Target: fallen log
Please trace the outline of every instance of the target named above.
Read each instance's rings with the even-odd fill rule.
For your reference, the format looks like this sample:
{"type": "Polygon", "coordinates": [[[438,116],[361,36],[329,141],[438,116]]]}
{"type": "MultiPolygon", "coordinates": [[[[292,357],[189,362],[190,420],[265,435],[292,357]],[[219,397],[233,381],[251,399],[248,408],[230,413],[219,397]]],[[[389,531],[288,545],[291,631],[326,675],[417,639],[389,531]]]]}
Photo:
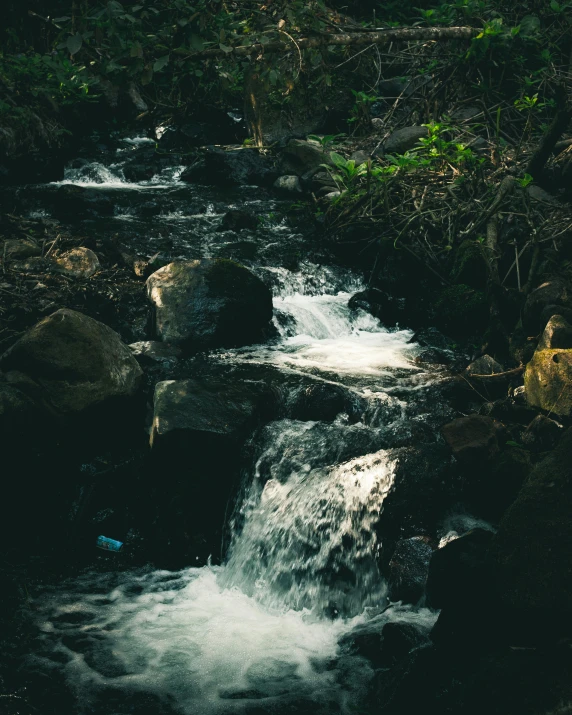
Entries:
{"type": "Polygon", "coordinates": [[[284,39],[280,39],[264,43],[258,42],[251,45],[244,45],[235,47],[211,48],[187,54],[187,59],[204,59],[229,55],[242,56],[263,52],[283,51],[293,44],[300,50],[302,49],[333,45],[349,45],[353,46],[368,45],[379,45],[402,41],[440,41],[454,39],[469,40],[475,37],[482,31],[478,28],[462,27],[408,28],[389,29],[377,32],[365,33],[358,32],[337,34],[324,33],[316,36],[297,39],[290,36],[284,39]]]}

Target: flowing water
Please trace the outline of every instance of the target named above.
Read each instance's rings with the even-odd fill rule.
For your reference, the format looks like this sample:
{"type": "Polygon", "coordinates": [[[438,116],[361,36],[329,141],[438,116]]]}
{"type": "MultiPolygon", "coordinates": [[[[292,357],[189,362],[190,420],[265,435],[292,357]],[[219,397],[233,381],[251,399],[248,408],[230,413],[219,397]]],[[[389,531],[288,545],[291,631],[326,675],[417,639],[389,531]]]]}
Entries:
{"type": "MultiPolygon", "coordinates": [[[[393,486],[396,456],[392,447],[419,422],[430,422],[438,401],[430,396],[443,373],[415,361],[420,351],[408,329],[386,329],[370,315],[347,308],[350,296],[364,287],[360,276],[319,262],[320,253],[291,267],[292,250],[301,251],[305,241],[279,217],[284,205],[252,186],[225,193],[181,184],[177,167],[139,185],[124,181],[121,158],[138,149],[144,140],[124,141],[111,161],[84,162],[68,171],[66,181],[103,192],[115,201],[115,217],[85,222],[81,230],[120,235],[150,257],[160,249],[169,258],[234,255],[251,243],[250,267],[273,288],[277,338],[267,344],[217,353],[210,359],[225,364],[269,365],[285,374],[343,388],[356,403],[354,415],[341,414],[332,422],[282,419],[269,423],[254,436],[251,463],[230,522],[231,539],[224,564],[171,572],[148,568],[108,572],[88,570],[68,582],[47,587],[37,604],[39,643],[29,667],[64,679],[75,697],[74,714],[166,713],[201,715],[284,713],[361,713],[373,667],[363,658],[340,649],[340,641],[358,627],[378,634],[386,621],[406,621],[428,631],[437,616],[426,608],[396,605],[387,609],[387,583],[378,566],[379,540],[377,526],[383,518],[384,500],[393,486]],[[229,205],[252,209],[260,215],[260,229],[239,235],[215,230],[229,205]],[[160,214],[143,219],[137,207],[149,200],[161,202],[160,214]]],[[[53,185],[28,194],[31,212],[43,212],[53,185]]]]}

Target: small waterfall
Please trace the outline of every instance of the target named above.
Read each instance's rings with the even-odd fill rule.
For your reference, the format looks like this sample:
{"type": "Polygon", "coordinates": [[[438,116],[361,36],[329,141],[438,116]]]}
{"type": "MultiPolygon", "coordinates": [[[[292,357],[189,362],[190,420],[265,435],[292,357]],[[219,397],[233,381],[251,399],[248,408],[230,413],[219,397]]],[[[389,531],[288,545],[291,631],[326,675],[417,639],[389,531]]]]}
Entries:
{"type": "Polygon", "coordinates": [[[266,429],[266,448],[257,465],[256,478],[240,510],[244,526],[237,534],[230,550],[230,556],[221,581],[222,585],[235,586],[265,605],[276,608],[307,609],[318,614],[352,616],[360,614],[367,607],[384,603],[385,585],[377,567],[377,539],[375,531],[384,499],[392,484],[393,466],[383,451],[357,458],[334,466],[312,469],[307,460],[306,450],[311,450],[314,436],[311,423],[279,422],[266,429]],[[263,484],[259,469],[264,461],[268,464],[271,477],[263,484]]]}

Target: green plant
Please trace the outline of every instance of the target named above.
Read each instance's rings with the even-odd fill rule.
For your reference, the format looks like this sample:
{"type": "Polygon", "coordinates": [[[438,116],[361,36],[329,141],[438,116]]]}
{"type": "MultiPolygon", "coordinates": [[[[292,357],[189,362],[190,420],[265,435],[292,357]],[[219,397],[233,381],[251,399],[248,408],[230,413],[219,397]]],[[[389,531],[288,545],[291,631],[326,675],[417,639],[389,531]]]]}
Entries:
{"type": "Polygon", "coordinates": [[[343,133],[339,133],[334,135],[327,135],[321,136],[313,134],[308,135],[308,140],[313,140],[320,144],[324,149],[327,148],[336,142],[336,140],[342,137],[347,136],[343,133]]]}
{"type": "Polygon", "coordinates": [[[519,179],[517,179],[517,183],[523,188],[525,188],[530,184],[533,182],[533,178],[530,174],[526,173],[523,178],[519,179]]]}

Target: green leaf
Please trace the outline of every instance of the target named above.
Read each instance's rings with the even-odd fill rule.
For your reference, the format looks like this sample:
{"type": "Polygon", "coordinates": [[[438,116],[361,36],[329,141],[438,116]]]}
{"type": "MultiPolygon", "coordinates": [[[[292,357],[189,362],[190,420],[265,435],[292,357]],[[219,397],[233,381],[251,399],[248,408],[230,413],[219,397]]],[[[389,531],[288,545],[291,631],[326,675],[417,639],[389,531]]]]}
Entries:
{"type": "Polygon", "coordinates": [[[193,33],[190,38],[190,46],[193,50],[198,51],[202,51],[205,46],[205,42],[202,37],[198,35],[193,33]]]}
{"type": "Polygon", "coordinates": [[[124,13],[124,9],[120,2],[116,0],[110,0],[107,4],[107,9],[110,15],[115,16],[124,13]]]}
{"type": "Polygon", "coordinates": [[[278,80],[278,74],[275,70],[271,70],[269,73],[268,77],[271,85],[276,85],[278,80]]]}
{"type": "Polygon", "coordinates": [[[347,163],[345,158],[339,154],[335,152],[331,152],[330,157],[335,166],[343,168],[345,168],[347,163]]]}
{"type": "Polygon", "coordinates": [[[66,46],[69,52],[72,56],[76,54],[81,48],[83,43],[83,39],[80,33],[77,33],[68,37],[66,42],[66,46]]]}
{"type": "Polygon", "coordinates": [[[550,8],[554,11],[556,12],[560,12],[561,8],[559,3],[555,0],[551,0],[550,4],[550,8]]]}
{"type": "Polygon", "coordinates": [[[58,23],[64,22],[69,20],[72,19],[68,16],[61,16],[63,17],[58,17],[53,19],[53,22],[58,23]]]}
{"type": "Polygon", "coordinates": [[[154,72],[158,72],[168,65],[169,61],[169,55],[166,55],[156,60],[153,66],[153,70],[154,72]]]}
{"type": "Polygon", "coordinates": [[[527,15],[522,18],[520,25],[521,30],[521,34],[526,37],[531,37],[537,34],[540,28],[540,22],[539,18],[535,15],[527,15]]]}
{"type": "Polygon", "coordinates": [[[233,48],[224,44],[220,43],[219,46],[222,51],[228,54],[229,52],[230,54],[233,50],[233,48]]]}
{"type": "Polygon", "coordinates": [[[140,42],[136,42],[135,41],[131,47],[130,54],[131,57],[143,58],[143,50],[140,42]]]}

